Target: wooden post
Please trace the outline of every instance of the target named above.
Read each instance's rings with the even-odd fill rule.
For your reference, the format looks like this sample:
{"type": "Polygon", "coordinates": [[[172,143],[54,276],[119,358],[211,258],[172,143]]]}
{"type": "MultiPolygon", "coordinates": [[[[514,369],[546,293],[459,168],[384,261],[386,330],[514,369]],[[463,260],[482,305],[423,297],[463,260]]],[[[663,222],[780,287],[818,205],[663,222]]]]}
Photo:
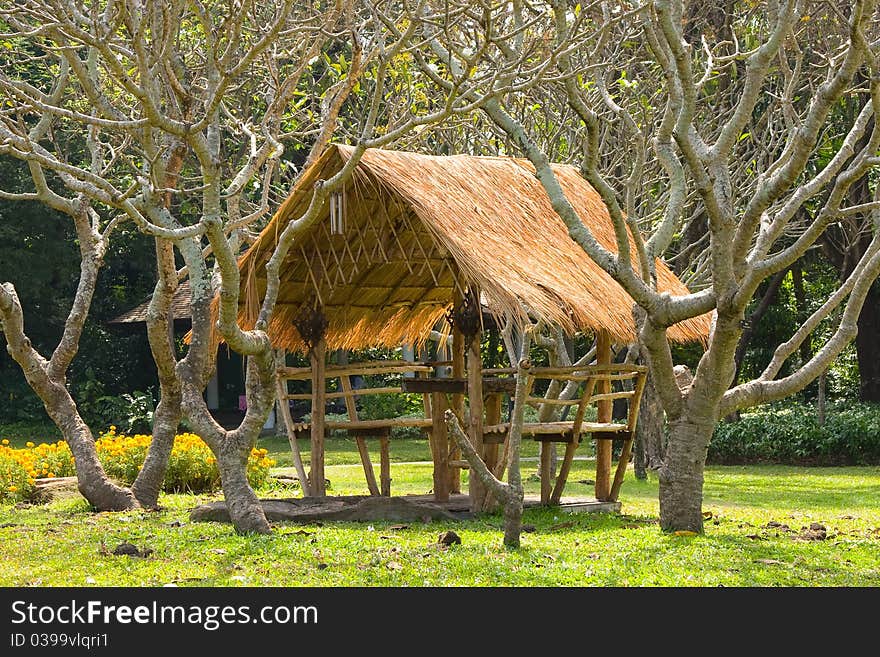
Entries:
{"type": "MultiPolygon", "coordinates": [[[[480,332],[477,332],[472,338],[467,351],[469,412],[469,435],[470,441],[475,451],[483,459],[483,421],[482,362],[480,350],[480,332]]],[[[486,488],[474,473],[470,473],[468,484],[471,512],[479,512],[482,508],[486,493],[486,488]]]]}
{"type": "Polygon", "coordinates": [[[629,437],[625,440],[612,483],[609,496],[611,501],[617,501],[627,468],[632,448],[637,425],[641,401],[646,384],[647,374],[643,372],[637,378],[634,387],[634,392],[628,407],[628,425],[629,437]]]}
{"type": "Polygon", "coordinates": [[[311,453],[310,486],[313,496],[320,497],[326,496],[326,490],[324,464],[325,407],[326,401],[325,366],[326,343],[322,337],[310,350],[312,394],[311,423],[311,453]]]}
{"type": "MultiPolygon", "coordinates": [[[[286,377],[280,372],[276,372],[276,396],[281,417],[284,423],[292,453],[294,464],[304,497],[310,496],[310,488],[295,433],[294,425],[287,398],[288,393],[286,377]]],[[[284,364],[283,349],[275,362],[284,364]]]]}
{"type": "Polygon", "coordinates": [[[552,492],[552,458],[553,456],[550,442],[542,442],[540,446],[540,498],[541,504],[549,504],[552,492]]]}
{"type": "MultiPolygon", "coordinates": [[[[366,480],[370,494],[376,496],[381,495],[376,480],[374,470],[370,458],[368,447],[365,439],[358,434],[355,439],[364,471],[366,480]]],[[[346,393],[344,398],[347,412],[350,421],[356,421],[359,419],[353,392],[351,384],[350,375],[340,376],[340,382],[343,392],[346,393]]]]}
{"type": "Polygon", "coordinates": [[[381,495],[387,497],[391,495],[390,458],[390,439],[386,436],[380,437],[380,473],[381,495]]]}
{"type": "MultiPolygon", "coordinates": [[[[610,501],[612,446],[612,440],[596,440],[596,467],[595,496],[598,501],[610,501]]],[[[597,365],[607,365],[611,363],[611,337],[609,332],[603,329],[598,332],[597,339],[597,365]]],[[[612,400],[599,400],[597,404],[597,422],[602,423],[612,422],[612,400]]],[[[597,394],[611,393],[611,385],[608,379],[600,379],[597,383],[597,394]]]]}
{"type": "Polygon", "coordinates": [[[448,407],[445,394],[441,392],[434,392],[431,399],[432,419],[432,426],[430,440],[433,462],[433,472],[434,500],[438,502],[448,502],[451,485],[450,471],[448,467],[448,437],[444,414],[448,407]]]}
{"type": "MultiPolygon", "coordinates": [[[[500,423],[501,419],[502,393],[492,393],[486,397],[485,404],[485,424],[490,425],[496,425],[500,423]]],[[[498,462],[499,448],[499,444],[493,443],[483,446],[485,462],[490,471],[494,472],[498,462]]]]}

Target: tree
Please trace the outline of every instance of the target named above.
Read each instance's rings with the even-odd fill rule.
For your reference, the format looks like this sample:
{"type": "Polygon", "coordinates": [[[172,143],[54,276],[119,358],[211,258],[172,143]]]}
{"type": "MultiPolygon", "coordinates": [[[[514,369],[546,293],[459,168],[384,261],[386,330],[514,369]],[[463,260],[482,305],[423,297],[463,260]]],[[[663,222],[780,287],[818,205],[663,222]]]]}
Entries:
{"type": "MultiPolygon", "coordinates": [[[[669,423],[668,445],[659,473],[662,529],[702,531],[701,500],[706,449],[718,419],[733,411],[791,395],[819,376],[856,335],[856,319],[880,267],[880,239],[875,232],[851,274],[787,341],[777,346],[771,362],[758,377],[730,388],[746,309],[761,283],[796,262],[842,215],[865,214],[877,225],[877,188],[870,202],[846,207],[847,194],[854,183],[876,167],[880,133],[869,121],[880,104],[875,1],[855,0],[842,8],[819,2],[789,0],[730,5],[737,13],[724,22],[731,38],[702,29],[697,48],[693,34],[684,35],[686,3],[670,0],[652,2],[594,3],[572,7],[565,2],[492,4],[480,3],[458,13],[454,24],[426,30],[424,37],[433,55],[423,68],[427,75],[442,65],[453,73],[504,64],[517,67],[510,94],[494,96],[480,110],[532,164],[553,205],[576,242],[632,296],[639,319],[641,344],[669,423]],[[535,76],[541,77],[542,109],[547,116],[576,117],[582,173],[603,197],[615,226],[617,254],[603,248],[570,205],[550,167],[549,156],[514,110],[535,85],[535,76]],[[696,217],[706,217],[705,257],[692,261],[693,280],[705,282],[686,297],[660,295],[652,283],[652,263],[696,217]],[[710,312],[713,330],[691,381],[679,388],[666,331],[672,324],[710,312]],[[812,168],[832,109],[851,89],[855,73],[864,65],[870,72],[866,96],[834,154],[822,168],[812,168]],[[779,379],[780,368],[819,322],[841,308],[833,335],[808,361],[779,379]],[[799,209],[812,202],[816,209],[805,219],[799,209]]],[[[450,84],[441,74],[432,74],[436,85],[450,84]]]]}
{"type": "Polygon", "coordinates": [[[0,80],[5,110],[0,119],[0,151],[28,165],[33,191],[3,194],[6,199],[39,201],[71,216],[78,231],[82,262],[79,285],[64,337],[48,362],[30,346],[15,288],[4,283],[0,311],[10,351],[74,450],[81,490],[99,508],[154,506],[178,422],[185,417],[215,453],[230,516],[238,531],[269,532],[269,525],[246,476],[245,463],[274,402],[275,355],[266,332],[277,300],[281,264],[299,234],[317,219],[329,195],[345,183],[366,148],[390,144],[420,127],[468,113],[496,91],[489,75],[480,79],[480,90],[461,75],[452,89],[429,90],[410,77],[389,72],[406,72],[407,50],[418,25],[438,18],[418,2],[411,8],[388,5],[382,15],[395,29],[387,30],[373,4],[351,0],[326,4],[171,1],[163,4],[126,1],[28,0],[0,9],[8,50],[0,80]],[[153,440],[143,468],[130,493],[111,484],[100,469],[90,434],[64,384],[64,374],[76,347],[94,291],[98,267],[114,229],[125,221],[154,238],[158,278],[148,313],[148,337],[159,375],[161,399],[154,415],[153,440]],[[244,330],[237,321],[240,283],[236,257],[299,171],[289,155],[299,150],[308,166],[337,134],[355,140],[355,153],[339,174],[316,184],[310,206],[283,230],[267,267],[268,284],[255,327],[244,330]],[[247,358],[246,413],[239,427],[227,431],[212,419],[203,397],[219,338],[247,358]],[[192,329],[186,355],[178,360],[169,337],[169,306],[180,277],[189,277],[192,329]],[[361,113],[339,116],[348,98],[361,113]],[[34,77],[35,69],[52,73],[34,77]]]}

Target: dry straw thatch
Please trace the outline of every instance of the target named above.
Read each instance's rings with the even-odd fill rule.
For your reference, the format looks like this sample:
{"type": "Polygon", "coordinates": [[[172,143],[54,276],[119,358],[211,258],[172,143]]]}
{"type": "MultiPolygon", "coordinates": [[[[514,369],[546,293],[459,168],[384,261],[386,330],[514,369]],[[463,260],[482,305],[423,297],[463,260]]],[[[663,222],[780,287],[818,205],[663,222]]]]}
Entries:
{"type": "MultiPolygon", "coordinates": [[[[292,248],[282,269],[280,298],[268,332],[276,347],[300,352],[305,346],[293,323],[301,307],[320,302],[328,319],[327,342],[329,348],[357,348],[422,341],[449,309],[457,291],[478,287],[493,314],[522,316],[524,306],[531,313],[570,332],[606,329],[620,342],[635,338],[631,298],[572,241],[527,161],[508,157],[434,156],[374,149],[366,151],[345,191],[333,204],[343,208],[344,227],[331,226],[329,202],[322,216],[292,248]]],[[[337,172],[353,153],[351,147],[333,146],[304,174],[253,246],[240,258],[243,301],[239,317],[245,327],[252,326],[265,290],[264,267],[284,226],[306,210],[314,183],[337,172]]],[[[553,165],[569,201],[605,249],[616,251],[613,227],[606,208],[596,191],[569,165],[553,165]]],[[[669,337],[676,342],[705,341],[710,324],[707,315],[670,327],[669,337]]],[[[675,296],[689,293],[686,287],[662,261],[657,260],[658,288],[675,296]]]]}

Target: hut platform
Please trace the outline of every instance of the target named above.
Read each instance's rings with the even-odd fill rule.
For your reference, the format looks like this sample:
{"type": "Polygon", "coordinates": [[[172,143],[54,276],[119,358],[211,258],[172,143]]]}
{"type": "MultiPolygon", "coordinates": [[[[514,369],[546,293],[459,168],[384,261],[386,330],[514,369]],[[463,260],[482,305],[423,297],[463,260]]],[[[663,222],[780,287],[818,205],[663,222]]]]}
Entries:
{"type": "MultiPolygon", "coordinates": [[[[474,518],[475,514],[470,511],[470,500],[468,494],[451,494],[448,501],[436,502],[432,494],[395,496],[391,497],[361,495],[275,499],[262,499],[261,503],[269,522],[290,522],[306,524],[327,521],[356,521],[429,522],[435,520],[461,520],[474,518]]],[[[615,513],[620,511],[621,505],[620,501],[602,502],[590,497],[566,497],[552,507],[564,513],[587,513],[594,512],[615,513]]],[[[197,507],[191,513],[191,519],[196,522],[205,521],[230,522],[229,515],[224,501],[217,501],[197,507]]],[[[539,495],[527,495],[524,502],[525,509],[541,506],[539,495]]]]}

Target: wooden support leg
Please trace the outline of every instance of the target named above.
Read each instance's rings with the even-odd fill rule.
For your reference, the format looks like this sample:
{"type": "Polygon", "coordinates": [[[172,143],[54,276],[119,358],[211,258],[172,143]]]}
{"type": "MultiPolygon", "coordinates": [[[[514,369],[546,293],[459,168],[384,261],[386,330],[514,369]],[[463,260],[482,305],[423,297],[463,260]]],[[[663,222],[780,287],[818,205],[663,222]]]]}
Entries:
{"type": "Polygon", "coordinates": [[[390,456],[390,441],[388,437],[380,437],[380,471],[381,495],[386,497],[391,495],[390,456]]]}
{"type": "Polygon", "coordinates": [[[505,472],[509,455],[509,431],[504,440],[500,458],[497,463],[493,473],[497,479],[502,480],[505,472]]]}
{"type": "Polygon", "coordinates": [[[550,499],[550,504],[556,505],[560,503],[561,495],[566,484],[569,474],[574,455],[578,446],[576,439],[573,439],[571,443],[567,444],[565,453],[550,499]]]}
{"type": "Polygon", "coordinates": [[[433,477],[434,497],[435,501],[442,502],[448,501],[451,485],[451,475],[448,465],[448,455],[449,449],[447,432],[444,415],[447,408],[446,397],[444,393],[436,392],[432,394],[432,427],[430,437],[430,443],[433,461],[433,477]]]}
{"type": "Polygon", "coordinates": [[[609,501],[617,501],[620,489],[623,482],[631,454],[633,442],[633,438],[627,438],[624,442],[611,488],[609,501]]]}
{"type": "MultiPolygon", "coordinates": [[[[496,425],[500,423],[502,398],[501,394],[492,394],[487,397],[485,404],[485,425],[496,425]]],[[[499,443],[491,443],[489,444],[484,444],[484,459],[486,464],[490,471],[494,471],[497,466],[499,453],[499,443]]]]}
{"type": "Polygon", "coordinates": [[[541,504],[549,504],[552,490],[552,455],[551,450],[547,447],[549,443],[542,443],[540,453],[540,485],[541,491],[540,496],[541,504]]]}
{"type": "MultiPolygon", "coordinates": [[[[294,428],[294,423],[291,415],[287,397],[288,393],[286,379],[283,378],[281,374],[278,374],[276,380],[276,390],[280,414],[285,426],[286,431],[291,449],[294,464],[300,484],[303,496],[306,497],[310,496],[310,489],[308,479],[302,459],[297,440],[297,433],[294,428]]],[[[282,357],[279,362],[284,362],[282,357]]]]}
{"type": "Polygon", "coordinates": [[[366,442],[363,437],[357,437],[356,442],[363,467],[370,495],[376,496],[380,495],[373,467],[366,442]]]}

